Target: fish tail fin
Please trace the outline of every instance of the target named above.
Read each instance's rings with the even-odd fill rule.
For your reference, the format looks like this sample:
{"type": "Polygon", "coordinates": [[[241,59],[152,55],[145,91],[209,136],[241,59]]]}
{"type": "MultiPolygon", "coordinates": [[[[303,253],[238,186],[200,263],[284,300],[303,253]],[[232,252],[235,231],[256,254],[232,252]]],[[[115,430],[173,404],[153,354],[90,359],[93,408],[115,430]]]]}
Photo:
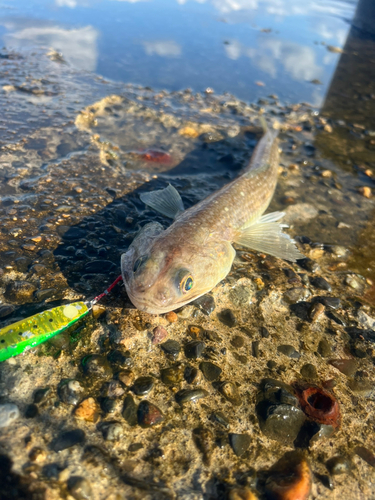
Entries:
{"type": "Polygon", "coordinates": [[[282,212],[274,212],[265,215],[249,226],[238,231],[235,243],[256,251],[269,254],[278,258],[294,262],[305,257],[300,253],[296,246],[295,241],[288,235],[282,231],[288,225],[276,223],[286,214],[282,212]]]}

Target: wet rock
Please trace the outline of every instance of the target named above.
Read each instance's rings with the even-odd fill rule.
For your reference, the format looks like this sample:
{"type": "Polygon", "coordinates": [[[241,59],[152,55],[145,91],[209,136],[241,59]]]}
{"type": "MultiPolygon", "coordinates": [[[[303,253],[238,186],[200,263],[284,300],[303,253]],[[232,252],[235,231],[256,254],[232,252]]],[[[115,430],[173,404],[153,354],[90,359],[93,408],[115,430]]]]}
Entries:
{"type": "Polygon", "coordinates": [[[209,315],[214,311],[215,307],[216,307],[214,298],[210,295],[208,294],[201,297],[200,297],[191,303],[195,306],[201,310],[205,315],[209,315]]]}
{"type": "Polygon", "coordinates": [[[51,449],[56,452],[59,452],[77,445],[84,443],[85,439],[85,432],[80,429],[72,429],[74,430],[67,431],[62,433],[56,438],[51,442],[51,449]]]}
{"type": "Polygon", "coordinates": [[[264,338],[269,338],[270,335],[268,329],[265,327],[261,327],[260,329],[260,333],[263,339],[264,338]]]}
{"type": "Polygon", "coordinates": [[[18,304],[23,304],[30,303],[34,301],[34,293],[37,289],[35,285],[26,281],[14,281],[7,284],[4,295],[5,299],[18,304]]]}
{"type": "Polygon", "coordinates": [[[218,317],[221,322],[227,326],[231,328],[235,326],[237,324],[237,320],[232,310],[228,309],[225,309],[218,314],[218,317]]]}
{"type": "Polygon", "coordinates": [[[133,398],[130,394],[129,394],[125,397],[123,406],[122,415],[125,420],[130,426],[136,426],[138,421],[137,416],[137,406],[133,398]]]}
{"type": "MultiPolygon", "coordinates": [[[[131,366],[133,362],[129,351],[122,352],[122,351],[116,349],[109,352],[107,356],[107,360],[108,360],[110,364],[123,367],[131,366]]],[[[104,361],[103,362],[103,366],[108,366],[104,361]]],[[[99,359],[99,364],[100,366],[101,362],[99,359]]],[[[107,370],[109,374],[109,372],[106,367],[106,372],[107,370]]]]}
{"type": "Polygon", "coordinates": [[[218,366],[210,362],[208,362],[204,361],[200,363],[199,367],[203,374],[206,380],[210,382],[217,380],[220,376],[222,372],[222,369],[218,366]]]}
{"type": "Polygon", "coordinates": [[[247,451],[249,447],[251,442],[251,438],[250,436],[246,434],[242,434],[230,433],[229,436],[229,441],[232,448],[237,457],[241,457],[247,451]]]}
{"type": "Polygon", "coordinates": [[[178,321],[178,317],[176,313],[173,311],[169,311],[165,316],[168,322],[173,323],[174,323],[178,321]]]}
{"type": "Polygon", "coordinates": [[[184,377],[187,383],[190,384],[197,383],[199,380],[199,372],[197,368],[189,365],[185,367],[184,373],[184,377]]]}
{"type": "Polygon", "coordinates": [[[310,279],[310,283],[316,288],[330,292],[331,292],[332,288],[328,281],[326,280],[322,277],[315,277],[310,279]]]}
{"type": "Polygon", "coordinates": [[[337,400],[332,393],[313,385],[302,385],[296,384],[295,387],[296,391],[302,410],[308,418],[319,424],[330,426],[334,429],[337,429],[340,425],[341,418],[339,404],[337,400]]]}
{"type": "Polygon", "coordinates": [[[45,450],[39,447],[34,447],[30,452],[29,454],[29,458],[31,462],[40,463],[44,461],[47,457],[47,454],[45,450]]]}
{"type": "Polygon", "coordinates": [[[104,422],[101,427],[101,431],[103,435],[103,438],[107,441],[117,441],[123,437],[124,433],[122,425],[118,422],[104,422]]]}
{"type": "Polygon", "coordinates": [[[317,371],[315,366],[309,363],[302,365],[300,372],[302,377],[309,380],[309,379],[313,380],[317,378],[317,371]]]}
{"type": "Polygon", "coordinates": [[[101,394],[103,397],[116,398],[121,397],[124,393],[125,392],[119,380],[111,380],[111,381],[104,384],[101,389],[101,394]]]}
{"type": "Polygon", "coordinates": [[[213,423],[214,422],[218,423],[226,428],[229,428],[229,422],[228,418],[221,412],[219,411],[215,411],[211,414],[210,419],[213,423]]]}
{"type": "Polygon", "coordinates": [[[341,301],[340,299],[336,297],[320,296],[321,297],[316,297],[314,300],[321,303],[326,307],[330,309],[337,309],[341,307],[341,301]]]}
{"type": "Polygon", "coordinates": [[[236,385],[232,382],[228,381],[225,381],[219,385],[219,391],[225,398],[226,399],[234,405],[237,406],[241,405],[242,401],[236,385]]]}
{"type": "Polygon", "coordinates": [[[190,359],[196,359],[201,357],[206,346],[205,342],[199,341],[192,341],[188,343],[187,343],[184,350],[185,354],[186,357],[190,359]]]}
{"type": "Polygon", "coordinates": [[[116,409],[117,411],[119,405],[117,399],[107,397],[102,400],[100,405],[103,411],[108,414],[116,412],[116,409]]]}
{"type": "Polygon", "coordinates": [[[210,460],[212,451],[212,447],[213,439],[212,434],[209,430],[205,428],[200,427],[192,430],[192,435],[193,441],[197,448],[200,453],[202,454],[203,462],[206,466],[210,465],[210,460]]]}
{"type": "Polygon", "coordinates": [[[50,392],[50,387],[44,387],[46,388],[37,389],[34,393],[33,398],[33,402],[36,404],[38,404],[42,402],[50,392]]]}
{"type": "Polygon", "coordinates": [[[131,389],[136,395],[144,395],[149,393],[152,389],[154,385],[154,381],[153,377],[148,376],[144,376],[136,379],[131,389]]]}
{"type": "Polygon", "coordinates": [[[353,359],[332,359],[328,361],[328,362],[342,373],[348,377],[352,376],[355,372],[357,368],[357,362],[353,359]]]}
{"type": "Polygon", "coordinates": [[[233,347],[235,348],[239,348],[243,347],[245,342],[244,337],[240,336],[241,335],[237,335],[233,337],[230,342],[233,347]]]}
{"type": "Polygon", "coordinates": [[[183,389],[179,391],[175,394],[175,399],[178,404],[182,405],[185,403],[190,402],[194,402],[200,399],[207,397],[209,393],[205,390],[200,388],[195,388],[197,389],[183,389]]]}
{"type": "Polygon", "coordinates": [[[90,397],[90,398],[85,399],[76,407],[74,411],[74,415],[76,418],[84,420],[88,422],[96,423],[99,419],[100,413],[100,409],[99,405],[94,398],[90,397]]]}
{"type": "Polygon", "coordinates": [[[309,312],[309,318],[310,318],[312,322],[314,322],[318,321],[320,317],[321,317],[325,310],[325,306],[321,303],[320,302],[316,302],[312,304],[310,309],[309,312]]]}
{"type": "Polygon", "coordinates": [[[367,380],[360,380],[352,379],[348,381],[348,385],[354,394],[358,395],[359,396],[368,398],[372,396],[374,392],[374,384],[367,380]]]}
{"type": "Polygon", "coordinates": [[[50,289],[37,290],[34,294],[35,299],[39,302],[41,302],[48,299],[52,297],[56,294],[57,290],[54,288],[48,288],[50,289]]]}
{"type": "Polygon", "coordinates": [[[134,373],[130,370],[121,370],[117,375],[118,380],[124,385],[124,386],[129,387],[131,386],[134,380],[134,373]]]}
{"type": "Polygon", "coordinates": [[[179,342],[170,339],[160,345],[161,349],[164,351],[167,356],[174,360],[176,360],[177,359],[181,349],[181,346],[179,342]]]}
{"type": "Polygon", "coordinates": [[[83,371],[86,376],[93,377],[107,378],[112,376],[112,371],[107,361],[103,356],[96,354],[92,354],[85,356],[82,360],[82,365],[83,371]]]}
{"type": "Polygon", "coordinates": [[[282,382],[272,379],[264,379],[261,384],[259,394],[258,392],[256,403],[256,411],[260,427],[263,433],[270,438],[288,444],[293,443],[297,437],[307,417],[300,408],[298,398],[295,396],[293,388],[282,382]]]}
{"type": "Polygon", "coordinates": [[[168,334],[167,330],[163,327],[159,325],[153,329],[152,340],[152,344],[156,345],[163,341],[166,337],[167,339],[168,334]]]}
{"type": "Polygon", "coordinates": [[[16,309],[17,308],[13,305],[9,304],[2,304],[4,305],[0,305],[0,318],[4,318],[11,315],[16,309]]]}
{"type": "Polygon", "coordinates": [[[344,281],[345,284],[351,288],[357,291],[359,291],[363,289],[364,287],[364,281],[356,275],[352,274],[354,275],[347,275],[344,281]]]}
{"type": "Polygon", "coordinates": [[[32,263],[32,261],[30,258],[26,257],[20,257],[16,259],[15,260],[14,262],[16,270],[20,272],[25,273],[27,272],[29,268],[32,263]]]}
{"type": "Polygon", "coordinates": [[[39,414],[38,407],[34,404],[28,404],[25,410],[24,416],[25,414],[25,418],[30,418],[30,419],[34,418],[39,414]]]}
{"type": "Polygon", "coordinates": [[[310,494],[312,482],[312,475],[308,463],[302,454],[298,452],[287,452],[277,463],[273,465],[269,471],[265,484],[265,490],[267,498],[274,500],[307,500],[310,494]]]}
{"type": "Polygon", "coordinates": [[[354,450],[357,455],[365,461],[371,466],[375,468],[375,454],[367,448],[363,446],[356,446],[355,450],[354,450]]]}
{"type": "Polygon", "coordinates": [[[307,288],[301,287],[296,287],[286,291],[283,295],[283,299],[286,303],[290,304],[294,304],[301,301],[305,300],[310,297],[311,293],[307,288]]]}
{"type": "Polygon", "coordinates": [[[61,401],[67,404],[74,405],[78,403],[82,396],[84,390],[80,383],[76,380],[72,379],[63,379],[59,384],[57,389],[58,395],[61,401]]]}
{"type": "Polygon", "coordinates": [[[71,496],[76,500],[90,500],[92,497],[92,489],[90,483],[85,478],[77,476],[71,476],[68,480],[67,484],[67,488],[71,496]]]}
{"type": "Polygon", "coordinates": [[[340,456],[339,455],[331,458],[326,462],[326,466],[331,475],[338,475],[348,473],[352,469],[352,465],[351,462],[348,457],[340,456]]]}
{"type": "Polygon", "coordinates": [[[141,443],[133,443],[129,446],[128,450],[129,452],[134,453],[144,448],[144,445],[141,443]]]}
{"type": "Polygon", "coordinates": [[[229,291],[229,299],[235,307],[242,307],[248,304],[249,304],[251,297],[253,293],[251,288],[248,286],[242,285],[238,285],[229,291]]]}
{"type": "Polygon", "coordinates": [[[259,353],[259,348],[260,342],[258,341],[253,341],[251,345],[252,349],[252,354],[255,358],[259,358],[260,352],[259,353]]]}
{"type": "Polygon", "coordinates": [[[18,417],[19,419],[20,413],[18,408],[19,407],[14,404],[8,403],[4,404],[0,404],[0,428],[4,428],[10,426],[18,417]]]}
{"type": "Polygon", "coordinates": [[[320,474],[315,472],[314,475],[321,483],[324,486],[330,490],[333,490],[334,488],[334,484],[331,477],[329,475],[325,474],[320,474]]]}
{"type": "Polygon", "coordinates": [[[164,416],[158,407],[150,402],[143,399],[139,404],[137,412],[137,416],[138,424],[144,427],[150,427],[159,424],[164,420],[164,416]]]}
{"type": "Polygon", "coordinates": [[[303,258],[305,259],[301,259],[297,260],[297,264],[302,268],[310,272],[314,273],[320,270],[320,268],[319,264],[315,261],[309,258],[303,258]]]}
{"type": "Polygon", "coordinates": [[[287,356],[293,359],[299,359],[301,355],[295,349],[292,345],[280,345],[276,348],[278,352],[287,356]]]}
{"type": "Polygon", "coordinates": [[[318,345],[318,353],[323,357],[329,357],[332,353],[332,347],[328,341],[324,339],[321,339],[318,345]]]}
{"type": "Polygon", "coordinates": [[[222,339],[215,331],[211,330],[204,330],[204,335],[207,340],[218,343],[222,341],[222,339]]]}
{"type": "Polygon", "coordinates": [[[341,326],[347,326],[346,320],[343,317],[343,316],[334,311],[326,311],[326,313],[325,313],[328,318],[332,320],[337,324],[341,326]]]}
{"type": "Polygon", "coordinates": [[[362,310],[358,310],[357,315],[358,322],[364,327],[370,329],[375,330],[375,319],[368,315],[363,311],[362,310]]]}
{"type": "Polygon", "coordinates": [[[181,366],[177,365],[161,370],[161,379],[163,383],[169,386],[173,386],[177,385],[182,381],[183,377],[183,370],[181,366]]]}

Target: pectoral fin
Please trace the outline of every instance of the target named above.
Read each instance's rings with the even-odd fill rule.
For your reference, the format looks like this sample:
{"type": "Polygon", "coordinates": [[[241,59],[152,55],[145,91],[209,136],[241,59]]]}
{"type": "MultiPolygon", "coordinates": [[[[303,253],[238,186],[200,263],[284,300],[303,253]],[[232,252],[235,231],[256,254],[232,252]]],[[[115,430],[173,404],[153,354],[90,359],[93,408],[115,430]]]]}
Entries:
{"type": "Polygon", "coordinates": [[[298,259],[304,258],[304,255],[300,253],[295,244],[294,240],[288,235],[282,232],[282,229],[288,226],[276,222],[286,214],[280,212],[274,212],[263,216],[255,223],[239,231],[235,243],[259,252],[263,252],[272,255],[276,257],[294,262],[298,259]]]}
{"type": "Polygon", "coordinates": [[[183,202],[177,190],[170,184],[169,184],[167,188],[146,193],[142,193],[140,196],[141,201],[154,210],[159,212],[167,217],[174,219],[185,210],[184,207],[183,202]]]}

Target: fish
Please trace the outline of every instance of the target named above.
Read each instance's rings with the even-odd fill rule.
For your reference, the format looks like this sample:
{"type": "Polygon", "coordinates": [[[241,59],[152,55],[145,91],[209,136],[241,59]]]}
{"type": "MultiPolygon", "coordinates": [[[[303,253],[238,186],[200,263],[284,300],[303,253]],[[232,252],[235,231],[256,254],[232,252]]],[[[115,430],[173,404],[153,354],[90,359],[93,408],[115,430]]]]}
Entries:
{"type": "Polygon", "coordinates": [[[230,272],[236,253],[233,244],[293,262],[304,257],[297,248],[295,242],[283,229],[288,226],[278,222],[286,213],[276,212],[263,215],[271,201],[276,187],[279,164],[279,143],[277,131],[265,127],[265,131],[255,149],[248,165],[238,177],[204,199],[186,210],[179,192],[170,184],[164,189],[141,193],[140,198],[148,207],[175,221],[166,229],[158,222],[151,222],[143,226],[121,258],[121,271],[127,294],[136,308],[151,314],[162,314],[178,309],[210,291],[230,272]]]}

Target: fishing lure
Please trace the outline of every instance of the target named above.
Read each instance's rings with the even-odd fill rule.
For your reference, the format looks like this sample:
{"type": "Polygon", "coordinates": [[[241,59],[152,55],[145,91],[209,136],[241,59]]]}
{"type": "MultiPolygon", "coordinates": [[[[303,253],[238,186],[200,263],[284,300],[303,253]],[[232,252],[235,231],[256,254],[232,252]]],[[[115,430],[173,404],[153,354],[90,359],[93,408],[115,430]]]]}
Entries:
{"type": "Polygon", "coordinates": [[[0,362],[29,350],[62,332],[84,317],[91,311],[93,306],[111,291],[118,282],[122,280],[122,276],[119,276],[105,291],[90,301],[85,302],[80,301],[69,304],[56,307],[42,312],[25,319],[19,321],[0,329],[0,362]]]}

